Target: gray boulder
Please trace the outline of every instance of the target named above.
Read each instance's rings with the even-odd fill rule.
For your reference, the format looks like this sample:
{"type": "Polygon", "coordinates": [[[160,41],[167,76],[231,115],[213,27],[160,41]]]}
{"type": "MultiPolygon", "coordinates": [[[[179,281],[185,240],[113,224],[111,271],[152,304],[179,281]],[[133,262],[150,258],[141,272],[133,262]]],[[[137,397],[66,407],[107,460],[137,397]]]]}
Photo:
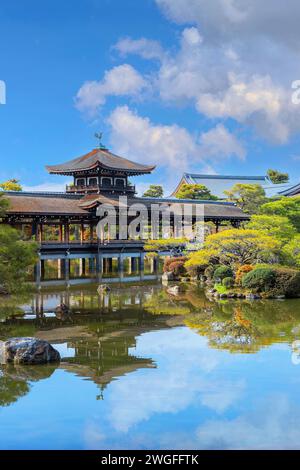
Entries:
{"type": "Polygon", "coordinates": [[[167,290],[168,293],[172,295],[179,295],[179,294],[184,292],[184,288],[180,285],[176,285],[176,286],[169,287],[167,290]]]}
{"type": "Polygon", "coordinates": [[[104,284],[100,284],[97,289],[98,294],[100,295],[104,293],[107,293],[111,291],[111,289],[108,285],[104,284]]]}
{"type": "Polygon", "coordinates": [[[52,347],[51,344],[46,341],[35,338],[26,337],[24,338],[12,338],[4,342],[0,342],[0,363],[29,364],[31,365],[36,364],[43,364],[51,362],[58,362],[60,359],[60,353],[52,347]]]}

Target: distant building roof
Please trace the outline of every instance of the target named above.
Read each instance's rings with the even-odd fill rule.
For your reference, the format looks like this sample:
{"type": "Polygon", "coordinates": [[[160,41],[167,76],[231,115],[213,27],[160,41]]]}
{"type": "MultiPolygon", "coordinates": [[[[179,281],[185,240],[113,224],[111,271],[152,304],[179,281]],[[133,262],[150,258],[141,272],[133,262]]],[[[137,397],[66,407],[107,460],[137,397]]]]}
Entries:
{"type": "Polygon", "coordinates": [[[149,173],[155,169],[155,166],[148,166],[140,164],[118,156],[110,152],[109,150],[101,148],[97,148],[84,155],[64,163],[56,165],[46,166],[47,171],[52,174],[62,174],[66,175],[83,172],[101,167],[110,170],[119,170],[124,171],[130,174],[142,174],[149,173]]]}
{"type": "Polygon", "coordinates": [[[279,190],[279,195],[284,196],[291,196],[300,195],[300,183],[298,183],[296,184],[291,185],[290,183],[288,187],[286,187],[280,191],[279,190]]]}
{"type": "Polygon", "coordinates": [[[172,194],[172,196],[175,196],[179,190],[182,184],[201,184],[205,186],[209,189],[211,193],[221,199],[225,197],[224,191],[232,188],[236,184],[258,184],[265,185],[272,184],[267,176],[245,176],[223,175],[195,174],[193,173],[184,173],[180,182],[175,190],[172,194]]]}

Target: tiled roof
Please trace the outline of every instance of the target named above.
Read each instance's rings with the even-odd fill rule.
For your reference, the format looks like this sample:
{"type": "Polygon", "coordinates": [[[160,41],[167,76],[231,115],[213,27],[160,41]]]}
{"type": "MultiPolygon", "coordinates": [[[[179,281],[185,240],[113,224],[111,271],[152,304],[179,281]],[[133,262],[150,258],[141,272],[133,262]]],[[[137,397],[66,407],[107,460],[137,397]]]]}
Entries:
{"type": "MultiPolygon", "coordinates": [[[[195,207],[203,206],[203,215],[207,218],[222,218],[243,219],[248,220],[249,216],[233,203],[228,202],[216,201],[186,200],[180,200],[173,198],[148,198],[136,197],[134,198],[127,198],[127,205],[128,207],[134,204],[144,204],[149,209],[152,204],[157,204],[164,205],[165,207],[164,211],[169,211],[169,206],[181,206],[182,210],[184,205],[188,205],[193,206],[194,211],[193,212],[195,215],[195,207]]],[[[119,207],[119,200],[117,196],[112,196],[108,197],[101,195],[87,195],[79,203],[81,207],[88,209],[98,206],[100,204],[110,204],[115,207],[119,207]]]]}
{"type": "Polygon", "coordinates": [[[234,185],[238,183],[245,184],[271,184],[270,180],[265,176],[245,176],[223,175],[195,174],[196,173],[184,173],[178,185],[172,194],[174,197],[182,184],[201,184],[207,187],[211,192],[214,195],[223,200],[225,197],[224,191],[231,189],[234,185]]]}
{"type": "Polygon", "coordinates": [[[99,166],[107,169],[118,170],[122,170],[132,174],[138,174],[149,173],[155,169],[155,166],[148,166],[140,164],[118,156],[105,149],[93,149],[91,152],[79,157],[61,164],[50,166],[46,166],[47,172],[54,174],[71,174],[82,171],[93,169],[99,166]]]}
{"type": "MultiPolygon", "coordinates": [[[[95,208],[100,204],[110,204],[115,207],[119,207],[119,198],[116,196],[95,195],[91,194],[83,196],[72,196],[64,194],[53,194],[15,193],[6,193],[6,198],[9,200],[10,206],[7,214],[49,215],[87,215],[89,209],[95,208]]],[[[170,206],[180,206],[182,210],[184,205],[188,205],[193,206],[193,212],[195,215],[196,207],[200,207],[199,216],[203,207],[203,214],[205,218],[217,218],[247,220],[249,217],[239,208],[233,203],[218,201],[183,200],[162,198],[141,198],[136,197],[123,199],[126,208],[134,204],[144,204],[149,210],[152,204],[164,205],[163,213],[170,211],[170,206]]]]}
{"type": "Polygon", "coordinates": [[[6,193],[6,197],[9,202],[9,208],[7,212],[9,214],[30,214],[34,215],[36,214],[41,215],[45,214],[54,215],[71,215],[86,214],[85,210],[79,206],[79,201],[77,198],[65,197],[60,197],[57,195],[49,196],[51,195],[42,195],[38,194],[36,195],[21,193],[19,195],[6,193]]]}

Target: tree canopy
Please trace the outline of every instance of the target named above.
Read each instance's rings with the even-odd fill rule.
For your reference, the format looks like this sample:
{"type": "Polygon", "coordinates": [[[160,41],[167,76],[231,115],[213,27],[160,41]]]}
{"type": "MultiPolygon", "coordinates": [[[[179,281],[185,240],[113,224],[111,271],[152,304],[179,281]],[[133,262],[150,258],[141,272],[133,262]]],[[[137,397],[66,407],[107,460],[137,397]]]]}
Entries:
{"type": "Polygon", "coordinates": [[[287,243],[284,248],[284,252],[287,256],[290,263],[295,265],[299,267],[300,269],[300,234],[297,234],[294,238],[287,243]]]}
{"type": "Polygon", "coordinates": [[[289,175],[288,173],[284,173],[277,170],[271,169],[270,168],[267,172],[267,175],[274,185],[275,184],[285,183],[289,181],[289,175]]]}
{"type": "Polygon", "coordinates": [[[4,191],[22,191],[22,187],[17,179],[10,179],[0,184],[0,189],[2,189],[4,191]]]}
{"type": "Polygon", "coordinates": [[[247,224],[247,228],[249,229],[261,231],[261,232],[274,237],[284,244],[291,240],[297,233],[296,229],[287,217],[283,216],[275,215],[266,215],[252,215],[250,222],[247,224]]]}
{"type": "Polygon", "coordinates": [[[230,229],[208,236],[204,244],[203,249],[190,255],[189,259],[186,263],[186,267],[199,266],[205,267],[211,264],[220,264],[233,266],[237,265],[252,264],[265,262],[272,263],[278,262],[280,255],[281,243],[274,238],[257,230],[244,229],[230,229]]]}
{"type": "Polygon", "coordinates": [[[26,282],[29,269],[33,266],[37,259],[37,244],[34,242],[23,241],[21,237],[21,233],[13,228],[6,225],[0,225],[0,285],[8,292],[13,292],[18,291],[22,288],[22,284],[26,282]]]}
{"type": "Polygon", "coordinates": [[[300,231],[300,195],[295,197],[282,197],[281,199],[266,203],[266,204],[262,205],[260,209],[260,213],[263,214],[273,216],[280,216],[287,217],[294,226],[299,233],[300,231]]]}
{"type": "Polygon", "coordinates": [[[163,188],[161,185],[153,185],[153,184],[149,186],[148,190],[145,191],[143,195],[143,197],[159,198],[163,196],[164,193],[163,188]]]}
{"type": "Polygon", "coordinates": [[[247,213],[252,214],[257,213],[258,210],[267,200],[264,190],[261,185],[257,184],[245,184],[239,183],[235,185],[229,190],[223,192],[227,197],[229,201],[234,202],[243,210],[247,213]]]}
{"type": "Polygon", "coordinates": [[[2,218],[5,214],[5,213],[8,208],[9,204],[7,200],[4,196],[5,195],[0,193],[0,218],[2,218]]]}
{"type": "Polygon", "coordinates": [[[198,184],[182,184],[179,190],[176,195],[176,198],[181,199],[205,200],[215,200],[219,199],[216,196],[212,195],[210,190],[204,185],[198,184]]]}

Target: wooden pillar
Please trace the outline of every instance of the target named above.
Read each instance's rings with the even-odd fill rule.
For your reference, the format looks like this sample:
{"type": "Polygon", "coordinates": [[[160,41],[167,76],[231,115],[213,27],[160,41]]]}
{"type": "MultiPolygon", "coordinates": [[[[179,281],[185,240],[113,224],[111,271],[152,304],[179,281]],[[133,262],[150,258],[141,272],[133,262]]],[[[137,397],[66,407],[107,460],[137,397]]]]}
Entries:
{"type": "Polygon", "coordinates": [[[64,242],[68,244],[69,242],[69,224],[67,221],[64,225],[64,242]]]}
{"type": "Polygon", "coordinates": [[[93,225],[91,222],[90,227],[90,242],[94,241],[93,240],[93,225]]]}
{"type": "Polygon", "coordinates": [[[63,240],[63,225],[61,224],[59,224],[59,240],[62,244],[63,240]]]}
{"type": "Polygon", "coordinates": [[[124,260],[122,255],[120,252],[118,259],[118,271],[120,279],[123,279],[124,275],[124,260]]]}
{"type": "Polygon", "coordinates": [[[80,262],[79,275],[81,276],[85,276],[86,272],[86,262],[85,258],[80,258],[79,264],[80,262]]]}
{"type": "Polygon", "coordinates": [[[139,266],[140,276],[142,280],[144,277],[144,261],[145,255],[142,251],[140,254],[139,261],[139,266]]]}
{"type": "Polygon", "coordinates": [[[65,258],[65,280],[68,281],[69,281],[70,275],[70,260],[69,258],[65,258]]]}
{"type": "Polygon", "coordinates": [[[84,242],[84,224],[81,224],[80,227],[80,241],[82,245],[84,242]]]}
{"type": "Polygon", "coordinates": [[[219,231],[220,223],[221,222],[217,221],[215,222],[216,232],[217,234],[219,231]]]}
{"type": "Polygon", "coordinates": [[[104,258],[103,260],[102,255],[99,251],[97,258],[96,256],[96,273],[99,283],[102,279],[103,269],[103,264],[104,258]]]}
{"type": "Polygon", "coordinates": [[[139,260],[135,257],[130,257],[129,264],[129,273],[132,274],[137,271],[137,260],[139,260]]]}
{"type": "Polygon", "coordinates": [[[41,266],[41,280],[44,280],[45,278],[45,260],[41,260],[40,262],[41,266]]]}
{"type": "Polygon", "coordinates": [[[34,272],[35,282],[39,285],[41,281],[41,262],[39,259],[34,268],[34,272]]]}
{"type": "Polygon", "coordinates": [[[65,259],[59,259],[58,262],[58,278],[60,279],[64,279],[65,277],[65,259]]]}
{"type": "Polygon", "coordinates": [[[38,243],[42,243],[43,235],[43,227],[42,223],[38,223],[37,226],[37,241],[38,243]]]}

